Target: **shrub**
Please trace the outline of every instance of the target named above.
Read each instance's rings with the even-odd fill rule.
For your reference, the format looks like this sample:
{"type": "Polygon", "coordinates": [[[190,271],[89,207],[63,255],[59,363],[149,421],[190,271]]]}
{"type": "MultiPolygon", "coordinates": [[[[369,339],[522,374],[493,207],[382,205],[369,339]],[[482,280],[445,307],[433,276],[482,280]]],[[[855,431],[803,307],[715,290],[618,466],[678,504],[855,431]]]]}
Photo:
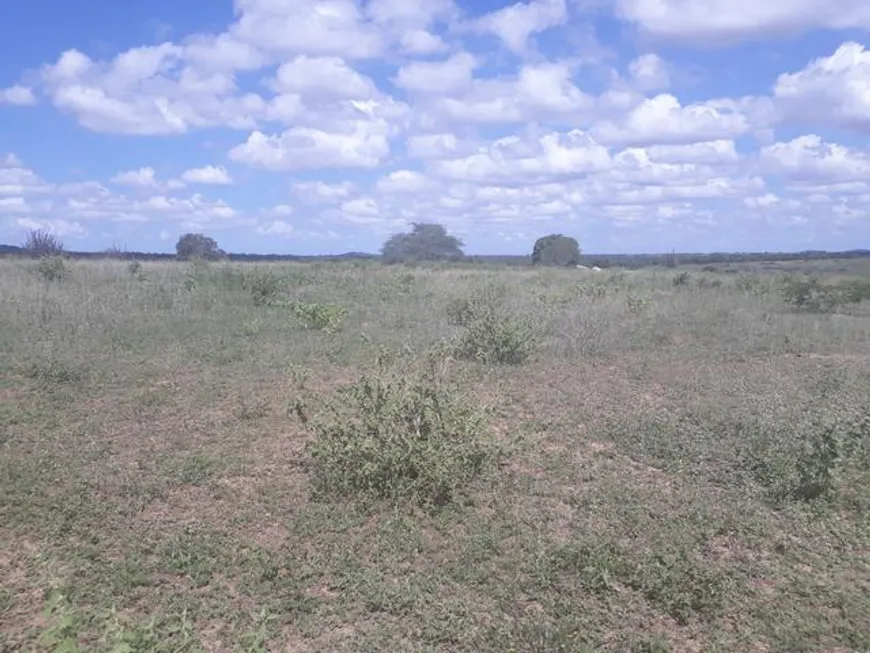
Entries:
{"type": "Polygon", "coordinates": [[[127,267],[129,274],[134,278],[140,280],[144,280],[145,276],[142,264],[138,261],[134,260],[129,263],[127,267]]]}
{"type": "Polygon", "coordinates": [[[69,271],[63,258],[59,256],[54,256],[41,259],[36,265],[35,270],[37,275],[47,282],[63,281],[67,276],[69,271]]]}
{"type": "Polygon", "coordinates": [[[448,321],[452,324],[466,329],[455,343],[453,353],[459,358],[470,359],[489,364],[521,364],[529,357],[534,349],[536,337],[535,331],[528,322],[510,315],[503,309],[503,300],[506,293],[506,287],[498,284],[484,286],[467,297],[452,300],[447,306],[448,321]]]}
{"type": "Polygon", "coordinates": [[[294,313],[307,329],[319,330],[329,333],[333,333],[338,330],[341,324],[348,315],[348,310],[342,306],[320,303],[316,303],[296,302],[293,306],[294,313]]]}
{"type": "Polygon", "coordinates": [[[683,287],[689,286],[691,281],[691,276],[689,272],[683,271],[674,276],[672,280],[673,286],[678,288],[683,287]]]}
{"type": "Polygon", "coordinates": [[[793,428],[786,434],[765,433],[748,446],[742,457],[756,481],[765,487],[775,501],[800,501],[831,500],[840,495],[849,495],[853,487],[863,487],[870,468],[870,413],[844,413],[834,420],[822,421],[817,419],[799,427],[796,435],[793,428]]]}
{"type": "Polygon", "coordinates": [[[475,320],[480,318],[488,309],[487,306],[475,298],[469,297],[453,299],[448,303],[446,310],[449,323],[455,326],[466,327],[471,325],[475,320]]]}
{"type": "Polygon", "coordinates": [[[35,229],[28,232],[21,248],[29,255],[35,258],[52,257],[56,257],[63,253],[64,249],[64,245],[58,236],[51,231],[46,229],[35,229]]]}
{"type": "Polygon", "coordinates": [[[254,304],[258,306],[264,306],[276,304],[280,298],[281,284],[281,279],[269,271],[256,270],[245,277],[245,283],[252,295],[254,304]]]}
{"type": "Polygon", "coordinates": [[[650,299],[632,296],[627,296],[627,305],[630,312],[634,314],[640,314],[647,310],[651,304],[650,299]]]}
{"type": "Polygon", "coordinates": [[[576,292],[579,296],[594,299],[601,299],[606,297],[609,291],[608,286],[602,284],[592,283],[585,283],[576,285],[576,292]]]}
{"type": "Polygon", "coordinates": [[[296,411],[310,427],[315,437],[307,449],[312,465],[312,478],[316,492],[321,495],[351,496],[364,501],[376,500],[409,501],[426,505],[442,505],[453,500],[461,487],[478,475],[493,458],[495,451],[485,434],[486,424],[483,413],[463,401],[462,394],[443,385],[433,370],[423,374],[380,373],[363,375],[359,381],[342,390],[327,404],[324,413],[309,422],[300,406],[296,411]]]}
{"type": "Polygon", "coordinates": [[[488,364],[520,364],[526,361],[533,352],[536,344],[536,333],[529,323],[516,318],[492,312],[488,312],[473,318],[467,325],[465,333],[460,336],[455,348],[455,355],[460,358],[475,360],[488,364]]]}
{"type": "Polygon", "coordinates": [[[787,303],[800,309],[819,312],[831,311],[842,305],[861,302],[865,299],[870,299],[870,281],[863,279],[853,279],[845,280],[835,283],[823,284],[817,278],[809,277],[788,277],[783,280],[782,287],[783,298],[787,303]]]}

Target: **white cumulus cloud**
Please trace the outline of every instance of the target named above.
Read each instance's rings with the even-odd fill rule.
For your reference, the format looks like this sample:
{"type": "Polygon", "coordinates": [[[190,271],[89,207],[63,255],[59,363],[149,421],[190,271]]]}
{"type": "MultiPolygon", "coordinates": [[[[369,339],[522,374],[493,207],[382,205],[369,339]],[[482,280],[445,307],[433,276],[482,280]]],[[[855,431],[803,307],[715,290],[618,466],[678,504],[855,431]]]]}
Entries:
{"type": "Polygon", "coordinates": [[[225,167],[209,165],[201,168],[192,168],[184,171],[181,176],[182,181],[192,184],[215,185],[229,185],[234,182],[225,167]]]}

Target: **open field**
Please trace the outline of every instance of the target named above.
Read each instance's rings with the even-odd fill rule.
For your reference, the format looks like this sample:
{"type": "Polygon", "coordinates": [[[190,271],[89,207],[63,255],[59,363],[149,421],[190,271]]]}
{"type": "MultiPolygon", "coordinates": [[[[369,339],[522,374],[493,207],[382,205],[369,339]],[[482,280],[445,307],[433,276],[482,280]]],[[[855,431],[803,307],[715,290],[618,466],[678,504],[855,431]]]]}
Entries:
{"type": "MultiPolygon", "coordinates": [[[[388,268],[372,263],[246,265],[77,261],[60,264],[0,260],[0,651],[343,651],[544,652],[870,651],[870,302],[798,307],[784,302],[778,273],[668,270],[599,273],[513,268],[388,268]],[[362,378],[353,396],[337,392],[362,378]]],[[[822,275],[868,275],[866,261],[817,264],[822,275]]]]}

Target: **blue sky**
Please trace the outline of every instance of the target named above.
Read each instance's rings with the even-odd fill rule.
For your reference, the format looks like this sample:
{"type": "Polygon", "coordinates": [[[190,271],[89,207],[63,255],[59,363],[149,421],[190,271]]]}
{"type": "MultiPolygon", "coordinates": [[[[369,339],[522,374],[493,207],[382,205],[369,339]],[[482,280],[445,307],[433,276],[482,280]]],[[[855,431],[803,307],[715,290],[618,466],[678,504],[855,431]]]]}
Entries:
{"type": "Polygon", "coordinates": [[[50,228],[72,249],[99,250],[113,245],[133,250],[172,251],[179,234],[204,231],[230,252],[313,253],[376,251],[386,237],[416,221],[438,221],[465,241],[468,253],[529,253],[536,237],[556,232],[575,236],[587,252],[843,249],[870,247],[870,4],[863,0],[796,0],[787,4],[749,0],[531,0],[514,4],[488,0],[199,0],[122,3],[106,0],[12,0],[0,25],[0,242],[19,244],[31,228],[50,228]]]}

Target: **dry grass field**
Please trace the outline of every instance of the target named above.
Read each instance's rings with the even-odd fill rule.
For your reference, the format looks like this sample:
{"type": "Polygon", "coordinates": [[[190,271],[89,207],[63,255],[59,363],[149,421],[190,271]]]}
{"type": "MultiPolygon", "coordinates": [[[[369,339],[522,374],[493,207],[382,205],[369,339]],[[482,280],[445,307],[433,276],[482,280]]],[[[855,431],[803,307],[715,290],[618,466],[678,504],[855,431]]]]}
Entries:
{"type": "Polygon", "coordinates": [[[870,652],[870,300],[831,298],[830,287],[870,275],[865,261],[818,263],[822,286],[790,287],[781,268],[641,270],[629,272],[480,267],[384,267],[374,263],[222,264],[0,260],[0,652],[16,651],[529,652],[870,652]]]}

